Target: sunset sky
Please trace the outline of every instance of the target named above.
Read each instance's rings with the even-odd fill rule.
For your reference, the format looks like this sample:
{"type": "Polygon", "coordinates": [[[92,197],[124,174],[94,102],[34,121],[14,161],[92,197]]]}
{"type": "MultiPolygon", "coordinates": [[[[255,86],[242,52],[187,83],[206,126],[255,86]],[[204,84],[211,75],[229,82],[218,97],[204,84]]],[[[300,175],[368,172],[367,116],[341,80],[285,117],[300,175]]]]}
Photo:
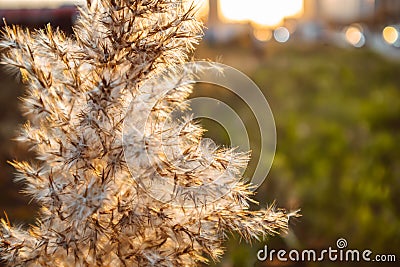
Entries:
{"type": "Polygon", "coordinates": [[[244,0],[220,0],[220,6],[222,15],[227,19],[237,21],[251,21],[258,24],[268,26],[277,26],[285,17],[294,16],[302,13],[303,6],[303,0],[281,0],[277,1],[265,0],[246,0],[244,5],[244,0]]]}

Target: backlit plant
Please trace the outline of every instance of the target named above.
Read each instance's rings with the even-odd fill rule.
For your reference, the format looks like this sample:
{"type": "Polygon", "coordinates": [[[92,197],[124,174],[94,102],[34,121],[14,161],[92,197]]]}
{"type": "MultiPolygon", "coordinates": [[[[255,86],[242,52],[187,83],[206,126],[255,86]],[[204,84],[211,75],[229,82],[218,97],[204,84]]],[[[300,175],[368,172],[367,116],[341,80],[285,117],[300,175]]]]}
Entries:
{"type": "Polygon", "coordinates": [[[134,102],[146,98],[140,88],[149,78],[165,69],[187,62],[202,34],[202,24],[195,19],[193,7],[182,1],[168,0],[88,0],[85,6],[80,7],[73,38],[49,26],[45,29],[32,32],[13,26],[6,26],[0,46],[3,51],[2,62],[19,72],[28,89],[22,103],[27,120],[17,140],[29,144],[37,156],[34,162],[12,162],[18,172],[17,179],[25,184],[24,192],[32,197],[41,207],[36,224],[27,229],[12,226],[7,218],[3,220],[0,238],[0,253],[3,260],[13,266],[194,266],[211,258],[217,261],[223,253],[222,244],[229,232],[237,232],[247,240],[278,232],[286,229],[290,214],[272,208],[250,212],[248,203],[252,194],[251,186],[242,180],[240,170],[247,165],[248,156],[229,149],[218,149],[203,144],[201,127],[190,120],[175,120],[169,115],[171,110],[187,108],[183,103],[191,91],[191,87],[183,82],[164,96],[148,95],[160,98],[147,118],[141,118],[140,103],[134,102]],[[154,176],[177,185],[184,190],[172,190],[173,201],[161,201],[147,192],[157,188],[157,183],[142,185],[143,181],[151,181],[154,176]],[[132,104],[139,120],[163,123],[161,128],[154,125],[135,131],[134,127],[123,127],[128,108],[132,104]],[[211,202],[199,200],[194,189],[189,192],[184,188],[194,188],[209,183],[206,193],[212,195],[225,190],[225,194],[211,202]],[[135,142],[145,144],[145,150],[134,149],[128,153],[133,166],[128,166],[124,153],[124,136],[129,136],[135,142]],[[180,147],[173,153],[169,153],[162,144],[180,147]],[[179,144],[173,143],[178,134],[179,144]]]}

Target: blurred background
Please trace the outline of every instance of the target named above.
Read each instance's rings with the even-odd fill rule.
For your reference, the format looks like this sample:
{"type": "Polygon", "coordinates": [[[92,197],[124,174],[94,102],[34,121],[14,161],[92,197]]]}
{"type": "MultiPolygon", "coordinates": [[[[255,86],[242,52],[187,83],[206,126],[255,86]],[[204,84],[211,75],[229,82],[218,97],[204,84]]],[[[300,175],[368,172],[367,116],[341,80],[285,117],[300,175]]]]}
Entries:
{"type": "MultiPolygon", "coordinates": [[[[235,236],[226,244],[227,252],[221,263],[214,265],[223,267],[256,266],[365,266],[365,263],[257,262],[257,251],[267,243],[269,249],[326,249],[330,246],[335,248],[337,238],[346,238],[350,249],[370,249],[376,254],[395,254],[400,258],[400,5],[399,0],[198,0],[200,7],[197,14],[207,25],[204,39],[195,54],[195,58],[215,60],[232,66],[249,75],[265,94],[275,117],[278,143],[275,159],[268,177],[258,190],[256,197],[262,207],[276,200],[277,206],[290,210],[301,208],[302,217],[291,221],[289,233],[248,245],[235,236]]],[[[24,224],[33,223],[37,208],[26,196],[19,194],[22,185],[13,183],[13,169],[7,164],[7,160],[33,158],[26,147],[13,141],[19,126],[23,122],[18,99],[23,93],[23,85],[1,68],[0,76],[0,210],[5,211],[13,222],[24,224]]],[[[74,1],[60,0],[0,0],[0,17],[5,17],[8,24],[18,24],[30,27],[42,27],[49,22],[72,34],[71,27],[77,15],[74,1]]],[[[212,96],[222,100],[235,108],[250,131],[257,126],[245,107],[236,98],[223,90],[206,86],[199,86],[192,96],[212,96]]],[[[229,139],[223,127],[215,127],[212,121],[203,120],[204,127],[209,130],[206,134],[221,145],[229,145],[229,139]]],[[[257,158],[257,137],[251,140],[253,157],[257,158]]],[[[370,266],[398,266],[398,263],[375,264],[370,266]]],[[[252,161],[246,174],[251,175],[252,161]]]]}

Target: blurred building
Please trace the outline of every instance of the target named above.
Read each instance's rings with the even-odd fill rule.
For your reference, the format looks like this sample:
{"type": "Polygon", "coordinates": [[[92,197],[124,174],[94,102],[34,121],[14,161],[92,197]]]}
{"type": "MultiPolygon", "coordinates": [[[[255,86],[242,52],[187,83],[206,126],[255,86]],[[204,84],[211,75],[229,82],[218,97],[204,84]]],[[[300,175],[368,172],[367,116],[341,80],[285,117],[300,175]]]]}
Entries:
{"type": "Polygon", "coordinates": [[[210,0],[208,1],[209,5],[209,9],[208,20],[207,19],[208,25],[209,27],[213,27],[222,23],[221,22],[219,15],[219,1],[215,0],[210,0]]]}
{"type": "Polygon", "coordinates": [[[303,19],[307,21],[320,21],[331,24],[345,25],[357,22],[365,23],[371,26],[380,26],[398,23],[400,22],[400,0],[304,0],[304,15],[303,19]]]}
{"type": "Polygon", "coordinates": [[[375,12],[374,16],[372,20],[375,24],[384,25],[395,24],[399,24],[400,22],[400,1],[396,0],[375,0],[375,12]]]}
{"type": "Polygon", "coordinates": [[[322,16],[321,9],[321,1],[311,0],[304,0],[303,3],[303,10],[304,8],[303,15],[303,19],[307,21],[319,20],[322,16]]]}
{"type": "MultiPolygon", "coordinates": [[[[65,32],[72,33],[72,26],[76,17],[77,13],[77,8],[72,5],[67,6],[63,6],[55,8],[16,8],[0,9],[0,18],[4,18],[7,24],[12,25],[22,25],[29,28],[42,28],[48,23],[59,28],[65,32]]],[[[2,19],[0,22],[0,27],[4,27],[4,22],[2,19]]]]}
{"type": "Polygon", "coordinates": [[[347,23],[355,21],[363,18],[368,17],[374,14],[375,6],[375,0],[304,0],[304,19],[309,20],[319,20],[336,23],[347,23]]]}

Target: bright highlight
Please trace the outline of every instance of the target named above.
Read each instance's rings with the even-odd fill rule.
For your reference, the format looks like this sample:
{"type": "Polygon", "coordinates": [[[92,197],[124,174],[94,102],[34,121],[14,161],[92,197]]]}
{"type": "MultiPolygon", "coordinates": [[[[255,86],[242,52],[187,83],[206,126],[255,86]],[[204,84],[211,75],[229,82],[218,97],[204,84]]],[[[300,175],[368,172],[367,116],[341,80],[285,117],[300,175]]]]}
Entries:
{"type": "Polygon", "coordinates": [[[284,27],[278,27],[274,32],[274,37],[276,41],[280,43],[284,43],[288,41],[290,37],[290,34],[288,29],[284,27]]]}
{"type": "Polygon", "coordinates": [[[392,26],[389,26],[385,27],[382,34],[385,41],[389,44],[393,44],[398,40],[399,36],[399,31],[398,33],[397,29],[392,26]]]}
{"type": "Polygon", "coordinates": [[[346,29],[345,34],[346,40],[352,45],[355,47],[361,47],[365,45],[365,37],[361,29],[357,26],[350,26],[346,29]]]}
{"type": "Polygon", "coordinates": [[[298,15],[302,13],[303,9],[303,0],[245,0],[247,1],[239,0],[220,0],[220,7],[222,15],[228,20],[235,21],[251,21],[262,26],[276,26],[280,24],[284,18],[298,15]]]}
{"type": "Polygon", "coordinates": [[[256,28],[255,30],[254,28],[253,34],[256,39],[263,42],[269,41],[272,37],[272,31],[268,29],[262,29],[256,28]]]}

